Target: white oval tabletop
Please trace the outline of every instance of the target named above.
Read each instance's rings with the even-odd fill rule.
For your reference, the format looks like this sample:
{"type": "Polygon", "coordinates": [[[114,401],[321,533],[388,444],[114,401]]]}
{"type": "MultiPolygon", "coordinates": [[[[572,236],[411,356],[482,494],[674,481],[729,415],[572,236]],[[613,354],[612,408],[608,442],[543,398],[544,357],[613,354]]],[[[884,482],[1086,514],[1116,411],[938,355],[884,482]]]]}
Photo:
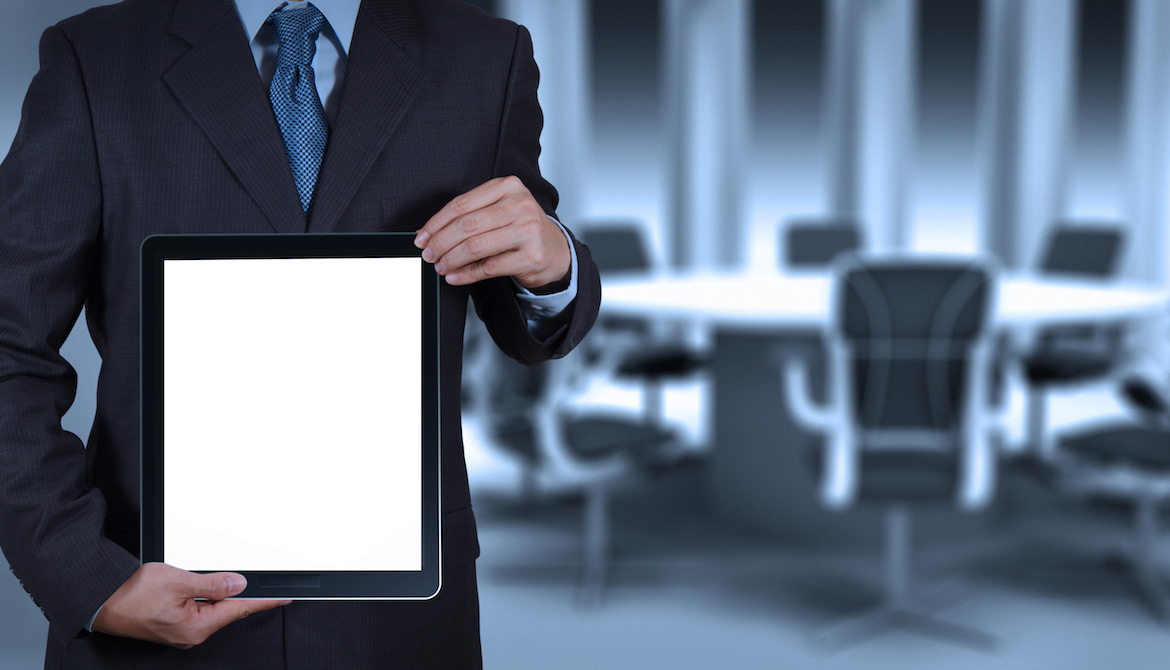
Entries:
{"type": "MultiPolygon", "coordinates": [[[[606,279],[603,283],[602,313],[606,314],[677,319],[710,325],[768,329],[815,329],[829,326],[833,286],[832,277],[826,273],[790,274],[766,273],[761,274],[700,272],[606,279]]],[[[1170,291],[1164,286],[1115,281],[1106,282],[1049,276],[1005,274],[999,279],[995,321],[1007,327],[1028,327],[1140,317],[1162,311],[1170,304],[1170,291]]]]}

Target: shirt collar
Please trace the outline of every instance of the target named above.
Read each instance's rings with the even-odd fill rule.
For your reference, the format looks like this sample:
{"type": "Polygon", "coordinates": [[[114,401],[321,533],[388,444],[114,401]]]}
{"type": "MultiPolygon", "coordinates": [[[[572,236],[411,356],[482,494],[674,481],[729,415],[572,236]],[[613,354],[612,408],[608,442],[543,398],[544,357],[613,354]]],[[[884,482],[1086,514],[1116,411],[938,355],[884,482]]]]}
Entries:
{"type": "MultiPolygon", "coordinates": [[[[312,0],[312,4],[325,16],[348,55],[358,10],[361,0],[312,0]]],[[[234,0],[249,40],[253,39],[271,13],[281,4],[284,0],[234,0]]]]}

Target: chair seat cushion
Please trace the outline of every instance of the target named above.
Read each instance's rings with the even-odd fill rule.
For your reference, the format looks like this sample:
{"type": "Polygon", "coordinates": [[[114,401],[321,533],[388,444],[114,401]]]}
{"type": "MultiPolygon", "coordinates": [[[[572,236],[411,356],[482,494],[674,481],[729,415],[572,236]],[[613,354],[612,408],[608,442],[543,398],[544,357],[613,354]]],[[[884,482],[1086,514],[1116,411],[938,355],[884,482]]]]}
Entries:
{"type": "MultiPolygon", "coordinates": [[[[866,502],[909,502],[949,501],[954,499],[958,475],[958,465],[956,453],[949,451],[926,451],[918,449],[894,449],[884,448],[879,450],[865,449],[861,455],[858,500],[866,502]]],[[[807,451],[808,462],[818,482],[823,476],[823,452],[821,447],[807,451]]]]}
{"type": "Polygon", "coordinates": [[[687,348],[675,345],[648,348],[648,349],[633,353],[624,358],[616,370],[618,374],[624,376],[651,377],[679,377],[689,375],[706,365],[706,360],[699,354],[687,348]]]}
{"type": "Polygon", "coordinates": [[[530,467],[540,465],[542,457],[536,439],[535,428],[530,417],[526,416],[501,416],[490,416],[489,427],[492,437],[493,444],[530,467]]]}
{"type": "Polygon", "coordinates": [[[630,419],[599,417],[572,418],[563,425],[567,448],[577,457],[583,460],[599,460],[621,453],[629,455],[636,458],[643,454],[653,452],[658,448],[677,439],[674,434],[630,419]]]}
{"type": "Polygon", "coordinates": [[[1136,375],[1130,377],[1123,381],[1122,390],[1125,399],[1142,411],[1155,416],[1163,416],[1170,417],[1170,398],[1163,389],[1158,386],[1156,382],[1136,375]]]}
{"type": "Polygon", "coordinates": [[[1061,440],[1061,452],[1086,460],[1108,465],[1130,465],[1144,469],[1170,472],[1170,430],[1130,424],[1104,426],[1061,440]]]}
{"type": "Polygon", "coordinates": [[[1027,380],[1035,384],[1051,384],[1065,382],[1071,382],[1102,377],[1111,371],[1115,363],[1115,357],[1106,352],[1069,349],[1055,349],[1037,353],[1024,360],[1024,369],[1027,380]]]}
{"type": "Polygon", "coordinates": [[[902,502],[922,502],[954,499],[957,485],[957,461],[954,453],[938,453],[917,451],[884,450],[863,452],[861,457],[859,499],[863,501],[902,502]]]}

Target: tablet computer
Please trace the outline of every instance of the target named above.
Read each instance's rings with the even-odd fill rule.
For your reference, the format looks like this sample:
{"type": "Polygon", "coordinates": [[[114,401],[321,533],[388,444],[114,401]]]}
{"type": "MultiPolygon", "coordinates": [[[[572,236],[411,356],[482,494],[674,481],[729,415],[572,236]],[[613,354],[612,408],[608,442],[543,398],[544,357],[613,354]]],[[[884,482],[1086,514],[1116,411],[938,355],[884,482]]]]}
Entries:
{"type": "Polygon", "coordinates": [[[375,234],[215,235],[163,235],[146,238],[141,251],[141,413],[142,559],[197,572],[233,571],[245,575],[249,584],[238,598],[349,599],[427,599],[440,589],[438,276],[414,246],[412,233],[375,234]]]}

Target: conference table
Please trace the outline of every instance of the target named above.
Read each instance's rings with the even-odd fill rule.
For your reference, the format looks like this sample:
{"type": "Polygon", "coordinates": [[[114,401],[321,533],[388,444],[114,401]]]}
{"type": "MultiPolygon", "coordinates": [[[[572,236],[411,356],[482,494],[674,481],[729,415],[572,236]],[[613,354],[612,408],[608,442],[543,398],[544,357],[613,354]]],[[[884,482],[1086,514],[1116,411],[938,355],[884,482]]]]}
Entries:
{"type": "MultiPolygon", "coordinates": [[[[602,314],[698,326],[709,332],[712,349],[710,420],[711,442],[707,494],[715,512],[741,525],[800,536],[876,537],[873,518],[865,513],[852,513],[853,523],[829,515],[817,503],[811,463],[822,437],[805,431],[789,417],[782,382],[781,359],[802,356],[810,367],[814,396],[824,398],[824,335],[833,324],[834,282],[828,271],[787,274],[771,272],[706,272],[606,277],[603,282],[602,314]]],[[[1120,281],[1100,282],[1068,277],[1004,274],[997,279],[992,327],[1010,338],[1016,351],[1025,351],[1038,331],[1051,325],[1154,321],[1166,319],[1170,293],[1166,287],[1120,281]]]]}
{"type": "MultiPolygon", "coordinates": [[[[610,314],[670,319],[743,330],[824,330],[830,326],[833,280],[828,273],[810,272],[797,274],[720,272],[694,272],[686,273],[606,277],[603,287],[603,310],[610,314]]],[[[1163,287],[1127,282],[1106,282],[1048,276],[1005,274],[999,278],[994,322],[1017,332],[1064,323],[1122,319],[1154,313],[1170,304],[1170,291],[1163,287]]]]}

